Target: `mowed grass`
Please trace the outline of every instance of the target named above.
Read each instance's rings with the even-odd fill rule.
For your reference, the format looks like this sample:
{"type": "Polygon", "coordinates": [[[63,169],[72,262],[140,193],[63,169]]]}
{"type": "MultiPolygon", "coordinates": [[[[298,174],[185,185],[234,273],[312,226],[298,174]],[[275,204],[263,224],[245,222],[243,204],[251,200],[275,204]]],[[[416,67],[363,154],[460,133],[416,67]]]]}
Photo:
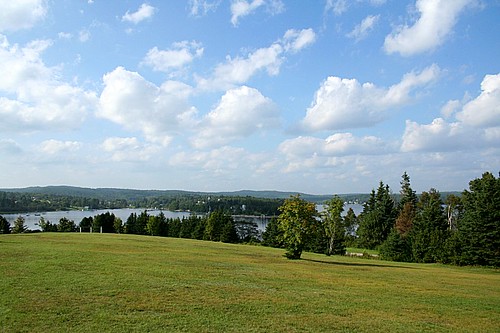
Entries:
{"type": "Polygon", "coordinates": [[[237,245],[190,240],[129,235],[95,234],[40,233],[20,235],[0,235],[0,332],[342,332],[500,332],[500,271],[495,269],[395,263],[376,260],[304,253],[302,260],[290,261],[282,257],[284,250],[255,246],[237,245]]]}

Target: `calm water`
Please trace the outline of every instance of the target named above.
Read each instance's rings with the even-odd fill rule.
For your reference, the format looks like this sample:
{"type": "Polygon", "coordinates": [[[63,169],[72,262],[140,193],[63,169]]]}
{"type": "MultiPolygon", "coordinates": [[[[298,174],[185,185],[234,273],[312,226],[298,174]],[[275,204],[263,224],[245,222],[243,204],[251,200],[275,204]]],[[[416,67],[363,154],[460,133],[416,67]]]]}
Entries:
{"type": "MultiPolygon", "coordinates": [[[[35,230],[40,230],[37,224],[40,220],[41,217],[53,224],[58,224],[60,219],[64,217],[75,222],[77,226],[84,217],[91,217],[108,212],[109,212],[122,219],[123,223],[125,223],[130,214],[135,213],[138,215],[144,211],[144,209],[110,209],[108,210],[99,210],[77,211],[61,211],[37,213],[15,214],[7,214],[3,215],[10,223],[12,227],[14,222],[19,216],[25,217],[25,225],[28,229],[35,230]]],[[[164,215],[168,218],[187,217],[191,214],[188,212],[179,212],[163,211],[164,215]]],[[[147,210],[148,215],[158,215],[161,211],[159,210],[147,210]]]]}

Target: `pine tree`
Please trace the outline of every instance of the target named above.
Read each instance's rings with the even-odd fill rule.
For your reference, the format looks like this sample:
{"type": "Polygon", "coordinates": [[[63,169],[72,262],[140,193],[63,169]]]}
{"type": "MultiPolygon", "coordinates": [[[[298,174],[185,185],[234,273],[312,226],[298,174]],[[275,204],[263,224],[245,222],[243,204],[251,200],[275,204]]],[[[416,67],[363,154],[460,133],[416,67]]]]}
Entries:
{"type": "Polygon", "coordinates": [[[458,246],[459,252],[456,259],[456,263],[470,265],[484,265],[500,267],[500,177],[496,179],[493,174],[487,172],[482,175],[482,178],[473,180],[469,183],[469,190],[464,191],[462,195],[463,211],[463,217],[457,226],[458,230],[458,246]]]}
{"type": "Polygon", "coordinates": [[[428,192],[423,192],[419,204],[413,227],[410,234],[411,240],[413,257],[416,262],[440,262],[445,260],[445,245],[449,235],[447,223],[440,194],[437,190],[432,189],[428,192]]]}
{"type": "Polygon", "coordinates": [[[6,218],[0,215],[0,234],[9,234],[11,230],[10,229],[10,224],[6,218]]]}

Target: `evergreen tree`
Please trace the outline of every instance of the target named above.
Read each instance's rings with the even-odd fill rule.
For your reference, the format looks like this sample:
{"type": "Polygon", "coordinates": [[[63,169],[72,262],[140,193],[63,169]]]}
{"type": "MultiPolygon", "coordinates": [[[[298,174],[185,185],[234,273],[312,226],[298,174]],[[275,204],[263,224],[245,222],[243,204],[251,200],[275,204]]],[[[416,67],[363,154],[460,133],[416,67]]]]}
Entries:
{"type": "Polygon", "coordinates": [[[24,217],[20,216],[14,221],[14,225],[12,229],[12,233],[23,233],[27,231],[27,227],[25,225],[25,221],[24,217]]]}
{"type": "Polygon", "coordinates": [[[221,210],[216,210],[210,214],[207,221],[205,228],[204,237],[205,240],[217,241],[221,241],[221,235],[223,227],[230,221],[232,220],[232,217],[226,214],[221,210]]]}
{"type": "Polygon", "coordinates": [[[417,262],[435,262],[444,261],[445,247],[446,242],[449,235],[447,231],[448,227],[440,194],[437,190],[432,189],[428,192],[423,192],[419,201],[417,213],[412,230],[410,234],[411,239],[413,259],[417,262]]]}
{"type": "Polygon", "coordinates": [[[412,262],[412,254],[411,245],[410,241],[408,237],[403,237],[396,229],[392,229],[386,241],[381,245],[380,249],[380,253],[381,259],[386,260],[405,262],[412,262]]]}
{"type": "Polygon", "coordinates": [[[380,181],[376,194],[373,190],[369,200],[364,206],[364,210],[360,216],[360,220],[359,227],[357,231],[359,238],[358,237],[359,246],[364,247],[369,249],[373,249],[382,244],[387,238],[394,225],[396,212],[394,200],[391,196],[389,186],[380,181]]]}
{"type": "Polygon", "coordinates": [[[231,219],[227,219],[221,230],[220,241],[226,243],[236,243],[240,240],[239,239],[232,217],[229,218],[231,219]]]}
{"type": "Polygon", "coordinates": [[[149,215],[148,215],[146,210],[145,210],[138,216],[137,217],[135,227],[135,234],[145,235],[146,233],[146,227],[147,223],[149,220],[149,215]]]}
{"type": "Polygon", "coordinates": [[[10,228],[10,224],[6,218],[0,215],[0,234],[8,234],[11,232],[10,228]]]}
{"type": "Polygon", "coordinates": [[[262,245],[271,247],[280,248],[284,248],[283,235],[283,231],[279,227],[279,223],[276,218],[272,218],[267,225],[265,230],[262,236],[262,245]]]}
{"type": "Polygon", "coordinates": [[[167,227],[168,233],[168,237],[180,238],[181,226],[181,220],[178,218],[169,218],[171,219],[167,219],[168,226],[167,227]]]}
{"type": "Polygon", "coordinates": [[[137,214],[135,213],[131,213],[127,219],[127,220],[124,226],[125,232],[125,233],[130,234],[136,234],[137,218],[137,214]]]}
{"type": "Polygon", "coordinates": [[[83,231],[90,231],[93,223],[93,217],[85,217],[80,221],[79,226],[82,230],[83,231]]]}
{"type": "Polygon", "coordinates": [[[482,178],[472,180],[469,184],[469,190],[465,190],[462,195],[463,211],[463,217],[457,226],[458,230],[457,240],[459,243],[457,247],[459,251],[455,260],[458,264],[473,265],[483,265],[500,267],[500,177],[496,179],[493,174],[487,172],[482,175],[482,178]]]}
{"type": "Polygon", "coordinates": [[[418,200],[416,192],[412,190],[410,183],[410,178],[406,172],[402,175],[400,195],[401,193],[401,198],[399,204],[399,213],[396,219],[395,223],[395,227],[402,237],[406,237],[406,236],[413,226],[413,222],[415,217],[418,200]]]}

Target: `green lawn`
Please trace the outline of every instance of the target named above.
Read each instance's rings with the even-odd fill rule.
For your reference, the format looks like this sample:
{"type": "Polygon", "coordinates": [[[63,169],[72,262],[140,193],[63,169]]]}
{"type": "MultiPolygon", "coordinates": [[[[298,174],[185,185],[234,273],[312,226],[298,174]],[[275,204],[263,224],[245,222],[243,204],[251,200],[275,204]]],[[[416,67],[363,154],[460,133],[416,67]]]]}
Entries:
{"type": "Polygon", "coordinates": [[[289,261],[283,257],[284,250],[261,247],[132,235],[48,233],[44,234],[0,235],[0,332],[292,332],[500,332],[500,271],[494,269],[396,263],[365,259],[304,253],[303,260],[289,261]]]}

